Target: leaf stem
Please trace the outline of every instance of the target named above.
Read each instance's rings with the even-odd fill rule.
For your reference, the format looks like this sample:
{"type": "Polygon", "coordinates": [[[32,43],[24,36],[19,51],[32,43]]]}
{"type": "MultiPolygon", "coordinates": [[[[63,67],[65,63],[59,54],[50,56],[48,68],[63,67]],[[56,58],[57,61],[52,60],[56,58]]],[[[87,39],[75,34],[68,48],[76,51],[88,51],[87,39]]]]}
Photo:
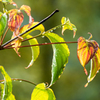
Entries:
{"type": "Polygon", "coordinates": [[[21,36],[22,36],[33,29],[41,24],[47,20],[51,17],[56,13],[60,11],[58,10],[53,11],[49,16],[48,16],[42,20],[37,24],[31,28],[20,34],[12,39],[8,41],[2,45],[1,45],[0,49],[1,49],[8,44],[17,39],[21,36]]]}
{"type": "MultiPolygon", "coordinates": [[[[38,85],[33,82],[27,80],[15,78],[13,78],[10,80],[16,81],[23,82],[21,81],[26,82],[32,84],[36,86],[36,85],[38,85]]],[[[5,80],[0,80],[0,82],[3,82],[5,80]]]]}

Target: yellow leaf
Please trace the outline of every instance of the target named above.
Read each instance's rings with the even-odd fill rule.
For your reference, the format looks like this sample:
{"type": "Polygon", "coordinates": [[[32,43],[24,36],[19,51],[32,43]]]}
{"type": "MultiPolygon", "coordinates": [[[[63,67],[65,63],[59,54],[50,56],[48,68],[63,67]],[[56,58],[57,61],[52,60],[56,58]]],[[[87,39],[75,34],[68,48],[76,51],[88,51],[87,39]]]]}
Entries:
{"type": "Polygon", "coordinates": [[[47,88],[46,87],[45,83],[41,83],[37,85],[33,91],[31,96],[31,100],[55,100],[56,99],[54,94],[52,90],[53,89],[47,88]]]}

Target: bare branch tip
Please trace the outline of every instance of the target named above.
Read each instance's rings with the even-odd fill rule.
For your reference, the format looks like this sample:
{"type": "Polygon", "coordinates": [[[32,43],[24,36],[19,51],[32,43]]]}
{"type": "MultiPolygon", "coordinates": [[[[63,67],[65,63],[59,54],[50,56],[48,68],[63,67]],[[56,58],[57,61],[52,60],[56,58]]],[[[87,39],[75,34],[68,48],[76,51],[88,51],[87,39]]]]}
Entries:
{"type": "Polygon", "coordinates": [[[59,12],[58,8],[57,10],[56,8],[55,12],[59,12]]]}

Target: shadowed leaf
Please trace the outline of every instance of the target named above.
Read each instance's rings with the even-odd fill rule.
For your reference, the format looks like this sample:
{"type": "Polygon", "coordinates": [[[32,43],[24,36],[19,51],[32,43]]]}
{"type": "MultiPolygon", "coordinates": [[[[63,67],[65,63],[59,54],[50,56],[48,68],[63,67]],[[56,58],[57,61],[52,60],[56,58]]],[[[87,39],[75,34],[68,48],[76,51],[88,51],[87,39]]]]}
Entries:
{"type": "Polygon", "coordinates": [[[4,15],[1,11],[0,13],[0,37],[2,35],[7,24],[7,16],[4,12],[4,15]]]}
{"type": "MultiPolygon", "coordinates": [[[[32,55],[32,59],[28,66],[29,67],[25,67],[28,68],[33,65],[34,61],[36,60],[39,55],[40,52],[39,47],[40,46],[33,46],[31,47],[32,55]]],[[[32,38],[34,39],[29,40],[30,45],[38,44],[38,42],[36,38],[32,38]]],[[[27,35],[26,38],[28,39],[33,37],[31,35],[27,35]]]]}

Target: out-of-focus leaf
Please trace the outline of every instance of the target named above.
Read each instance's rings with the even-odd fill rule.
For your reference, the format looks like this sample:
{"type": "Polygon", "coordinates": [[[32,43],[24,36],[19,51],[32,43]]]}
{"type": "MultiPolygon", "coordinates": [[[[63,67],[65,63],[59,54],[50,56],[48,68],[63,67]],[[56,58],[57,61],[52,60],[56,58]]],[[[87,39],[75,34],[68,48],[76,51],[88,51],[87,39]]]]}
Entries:
{"type": "MultiPolygon", "coordinates": [[[[15,31],[19,29],[23,21],[24,15],[23,17],[23,13],[19,10],[17,9],[13,9],[9,11],[9,15],[8,26],[9,27],[11,31],[15,31]]],[[[17,33],[16,35],[18,35],[17,33]]]]}
{"type": "Polygon", "coordinates": [[[4,69],[3,66],[0,66],[0,70],[2,74],[4,77],[4,85],[1,85],[2,91],[2,100],[15,100],[15,99],[12,93],[12,80],[11,79],[4,69]]]}
{"type": "Polygon", "coordinates": [[[4,12],[4,15],[1,11],[0,13],[0,37],[2,35],[7,24],[7,16],[4,12]]]}
{"type": "Polygon", "coordinates": [[[0,0],[1,2],[6,3],[10,3],[14,1],[12,0],[0,0]]]}
{"type": "MultiPolygon", "coordinates": [[[[23,38],[27,36],[27,35],[33,31],[38,30],[42,31],[40,32],[43,33],[45,29],[43,25],[41,23],[40,25],[26,33],[26,34],[22,36],[23,38]]],[[[33,22],[30,27],[30,24],[24,25],[20,30],[20,34],[24,32],[34,26],[40,22],[33,22]]]]}
{"type": "Polygon", "coordinates": [[[4,88],[4,84],[0,83],[0,93],[1,91],[0,95],[2,99],[3,98],[3,94],[4,88]]]}
{"type": "Polygon", "coordinates": [[[31,100],[56,100],[55,96],[52,89],[46,87],[45,83],[41,83],[37,85],[33,91],[31,95],[31,100]]]}
{"type": "Polygon", "coordinates": [[[3,100],[16,100],[14,95],[12,93],[6,98],[7,99],[3,98],[4,93],[3,95],[4,91],[4,84],[0,84],[1,90],[1,95],[0,95],[2,99],[3,100]]]}
{"type": "MultiPolygon", "coordinates": [[[[67,45],[68,44],[52,44],[53,49],[53,53],[52,68],[52,77],[51,81],[50,86],[56,82],[63,72],[64,68],[66,65],[68,61],[68,58],[70,54],[69,49],[67,45]]],[[[50,43],[59,42],[65,42],[64,39],[57,35],[58,34],[52,33],[45,33],[47,34],[43,34],[52,42],[50,43]]]]}
{"type": "Polygon", "coordinates": [[[29,23],[35,22],[34,21],[34,20],[31,15],[31,8],[30,7],[26,5],[22,5],[20,8],[20,10],[24,10],[25,12],[29,17],[29,23]]]}
{"type": "MultiPolygon", "coordinates": [[[[32,53],[32,59],[28,66],[29,67],[25,67],[28,68],[33,65],[34,61],[36,60],[39,55],[40,52],[39,47],[39,46],[33,46],[31,47],[32,53]]],[[[38,44],[38,42],[36,38],[32,38],[34,39],[29,40],[30,45],[38,44]]],[[[33,37],[31,35],[27,35],[26,38],[28,39],[33,37]]]]}
{"type": "Polygon", "coordinates": [[[69,19],[66,19],[66,17],[62,17],[61,22],[63,26],[62,27],[62,36],[63,34],[66,29],[73,30],[74,33],[73,36],[74,39],[77,29],[75,25],[71,23],[69,19]]]}
{"type": "Polygon", "coordinates": [[[86,39],[82,37],[81,36],[78,40],[77,54],[79,60],[81,64],[84,68],[85,73],[87,76],[88,73],[85,67],[85,66],[93,57],[98,49],[98,45],[99,46],[97,42],[93,40],[86,40],[86,39]]]}
{"type": "Polygon", "coordinates": [[[94,78],[98,72],[100,68],[100,48],[98,48],[98,49],[94,56],[91,60],[91,66],[90,73],[87,79],[88,81],[89,82],[84,86],[87,87],[88,83],[94,79],[94,78]]]}

